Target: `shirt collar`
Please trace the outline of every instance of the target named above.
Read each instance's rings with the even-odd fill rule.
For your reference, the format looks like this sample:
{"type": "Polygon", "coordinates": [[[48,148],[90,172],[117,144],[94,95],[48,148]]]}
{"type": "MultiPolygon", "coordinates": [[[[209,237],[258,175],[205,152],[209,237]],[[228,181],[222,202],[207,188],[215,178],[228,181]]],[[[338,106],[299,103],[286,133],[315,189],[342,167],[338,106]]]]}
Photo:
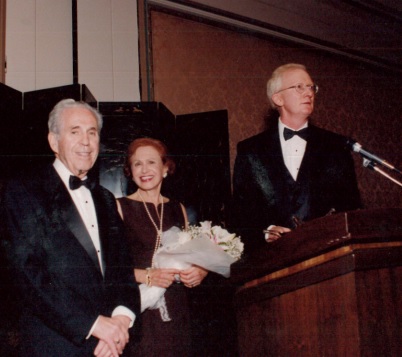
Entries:
{"type": "MultiPolygon", "coordinates": [[[[69,187],[69,179],[71,175],[74,176],[66,166],[57,158],[56,158],[53,164],[54,167],[56,171],[59,175],[61,179],[66,186],[68,189],[69,187]]],[[[85,179],[86,177],[82,178],[85,179]]]]}

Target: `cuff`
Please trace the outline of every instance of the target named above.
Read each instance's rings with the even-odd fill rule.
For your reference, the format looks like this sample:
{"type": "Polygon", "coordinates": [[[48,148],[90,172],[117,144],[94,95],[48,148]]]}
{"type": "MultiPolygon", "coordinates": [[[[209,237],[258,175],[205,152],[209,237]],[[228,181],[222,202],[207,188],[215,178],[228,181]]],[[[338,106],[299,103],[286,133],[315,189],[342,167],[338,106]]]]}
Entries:
{"type": "Polygon", "coordinates": [[[130,323],[129,327],[130,329],[133,325],[135,321],[136,316],[131,310],[124,306],[120,305],[114,309],[112,313],[112,317],[118,315],[122,315],[126,316],[131,320],[130,323]]]}
{"type": "MultiPolygon", "coordinates": [[[[266,232],[264,235],[265,241],[267,241],[268,243],[269,234],[270,233],[266,232]]],[[[271,225],[265,230],[268,231],[271,230],[274,226],[275,228],[275,225],[271,225]]]]}

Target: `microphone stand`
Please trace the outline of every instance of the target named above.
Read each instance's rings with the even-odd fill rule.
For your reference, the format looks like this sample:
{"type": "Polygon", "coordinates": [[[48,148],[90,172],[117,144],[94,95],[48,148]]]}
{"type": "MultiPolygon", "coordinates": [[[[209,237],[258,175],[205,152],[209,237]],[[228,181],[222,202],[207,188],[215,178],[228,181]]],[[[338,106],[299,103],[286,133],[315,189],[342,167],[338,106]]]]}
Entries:
{"type": "Polygon", "coordinates": [[[393,182],[402,187],[402,182],[399,181],[389,175],[384,171],[379,168],[378,167],[375,162],[366,158],[363,158],[363,166],[373,170],[379,173],[393,182]]]}

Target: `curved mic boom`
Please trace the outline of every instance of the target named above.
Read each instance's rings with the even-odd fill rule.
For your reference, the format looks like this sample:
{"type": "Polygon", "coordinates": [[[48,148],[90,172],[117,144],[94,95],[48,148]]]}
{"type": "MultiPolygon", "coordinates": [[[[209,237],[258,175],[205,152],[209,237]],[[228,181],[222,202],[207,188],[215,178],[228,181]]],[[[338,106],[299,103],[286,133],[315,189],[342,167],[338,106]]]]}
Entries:
{"type": "Polygon", "coordinates": [[[347,142],[347,146],[353,151],[357,153],[358,153],[364,157],[377,163],[387,168],[400,174],[402,173],[402,172],[385,160],[363,149],[362,145],[356,141],[348,137],[347,142]]]}

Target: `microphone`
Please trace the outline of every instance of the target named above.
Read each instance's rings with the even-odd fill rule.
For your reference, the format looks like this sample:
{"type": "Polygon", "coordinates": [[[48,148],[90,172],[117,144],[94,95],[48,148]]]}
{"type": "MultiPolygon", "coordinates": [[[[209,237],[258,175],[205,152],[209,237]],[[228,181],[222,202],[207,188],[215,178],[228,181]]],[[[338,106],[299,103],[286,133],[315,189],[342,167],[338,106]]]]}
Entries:
{"type": "Polygon", "coordinates": [[[353,151],[372,161],[381,165],[387,168],[400,174],[401,174],[401,171],[396,168],[388,162],[385,160],[371,153],[364,149],[363,148],[361,144],[354,140],[350,138],[348,138],[346,143],[349,148],[353,151]]]}

